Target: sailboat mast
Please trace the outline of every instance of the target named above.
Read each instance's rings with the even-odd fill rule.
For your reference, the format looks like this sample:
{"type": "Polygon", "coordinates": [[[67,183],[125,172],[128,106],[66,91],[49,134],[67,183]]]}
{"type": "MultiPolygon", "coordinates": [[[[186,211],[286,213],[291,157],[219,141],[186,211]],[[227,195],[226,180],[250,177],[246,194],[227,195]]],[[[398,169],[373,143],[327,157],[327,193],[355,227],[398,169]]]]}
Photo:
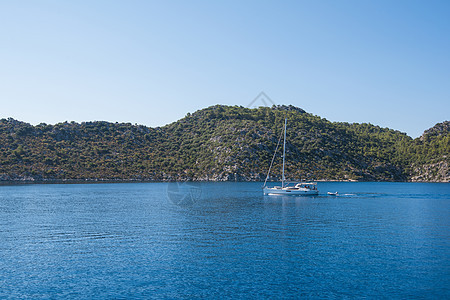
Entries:
{"type": "Polygon", "coordinates": [[[283,160],[282,177],[282,188],[284,187],[285,177],[285,152],[286,138],[286,134],[287,118],[285,118],[284,133],[283,151],[283,160]]]}

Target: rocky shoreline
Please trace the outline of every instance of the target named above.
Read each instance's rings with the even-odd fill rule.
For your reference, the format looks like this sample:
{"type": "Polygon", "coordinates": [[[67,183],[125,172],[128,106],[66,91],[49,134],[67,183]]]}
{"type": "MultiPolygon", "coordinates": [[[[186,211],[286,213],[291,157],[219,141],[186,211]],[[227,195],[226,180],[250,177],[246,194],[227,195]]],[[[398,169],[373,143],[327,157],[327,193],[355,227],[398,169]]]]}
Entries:
{"type": "MultiPolygon", "coordinates": [[[[170,182],[243,182],[263,182],[263,180],[172,180],[168,179],[164,180],[142,179],[105,179],[101,178],[89,179],[41,179],[37,180],[30,178],[20,178],[22,179],[10,180],[0,180],[0,186],[13,185],[45,184],[93,184],[116,183],[147,183],[170,182]]],[[[327,180],[321,179],[312,181],[321,182],[391,182],[414,183],[450,183],[450,178],[446,178],[442,180],[426,180],[426,176],[417,176],[410,180],[404,181],[376,181],[354,180],[335,180],[331,179],[327,180]]],[[[269,181],[272,182],[280,182],[278,181],[269,181]]]]}

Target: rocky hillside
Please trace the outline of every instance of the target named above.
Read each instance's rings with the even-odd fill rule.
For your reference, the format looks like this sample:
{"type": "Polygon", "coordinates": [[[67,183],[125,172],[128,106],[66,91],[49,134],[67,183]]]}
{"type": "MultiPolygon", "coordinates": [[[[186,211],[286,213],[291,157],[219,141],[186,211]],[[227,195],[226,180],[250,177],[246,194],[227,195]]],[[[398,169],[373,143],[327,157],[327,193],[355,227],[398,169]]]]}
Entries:
{"type": "MultiPolygon", "coordinates": [[[[178,121],[163,127],[153,128],[132,124],[100,122],[70,123],[66,122],[54,125],[40,124],[35,126],[11,119],[0,119],[0,181],[23,180],[43,181],[48,180],[249,180],[264,180],[283,127],[284,118],[288,119],[286,158],[289,179],[360,180],[405,181],[410,180],[443,181],[448,180],[448,122],[442,123],[425,132],[421,138],[414,140],[401,132],[368,124],[333,123],[293,106],[278,106],[253,109],[216,105],[190,114],[178,121]]],[[[281,174],[281,154],[275,158],[272,180],[278,180],[281,174]]]]}
{"type": "Polygon", "coordinates": [[[412,181],[425,181],[450,182],[450,173],[449,169],[450,161],[450,121],[444,121],[446,122],[436,124],[435,126],[425,131],[423,135],[414,141],[411,150],[413,159],[412,160],[410,175],[412,181]]]}

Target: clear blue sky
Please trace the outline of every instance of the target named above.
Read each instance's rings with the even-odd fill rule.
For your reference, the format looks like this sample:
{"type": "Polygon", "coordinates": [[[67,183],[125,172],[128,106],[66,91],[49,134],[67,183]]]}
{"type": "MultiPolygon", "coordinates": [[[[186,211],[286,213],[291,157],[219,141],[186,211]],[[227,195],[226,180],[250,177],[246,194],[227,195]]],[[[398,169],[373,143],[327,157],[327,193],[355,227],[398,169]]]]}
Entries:
{"type": "Polygon", "coordinates": [[[32,124],[98,120],[138,123],[154,127],[167,124],[199,109],[217,104],[246,106],[263,90],[278,104],[292,104],[331,121],[366,122],[403,131],[415,138],[436,123],[450,119],[450,1],[421,0],[357,1],[260,1],[183,1],[110,1],[44,1],[0,0],[0,118],[12,117],[32,124]]]}

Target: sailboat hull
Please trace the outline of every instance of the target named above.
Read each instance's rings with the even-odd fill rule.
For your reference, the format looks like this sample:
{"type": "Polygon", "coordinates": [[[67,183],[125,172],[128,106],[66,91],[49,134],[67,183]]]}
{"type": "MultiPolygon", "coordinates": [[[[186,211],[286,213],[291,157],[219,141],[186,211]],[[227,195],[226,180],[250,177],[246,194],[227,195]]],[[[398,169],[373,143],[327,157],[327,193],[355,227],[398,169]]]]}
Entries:
{"type": "Polygon", "coordinates": [[[318,195],[318,190],[314,190],[303,188],[296,189],[294,188],[264,188],[263,191],[264,195],[318,195]]]}

